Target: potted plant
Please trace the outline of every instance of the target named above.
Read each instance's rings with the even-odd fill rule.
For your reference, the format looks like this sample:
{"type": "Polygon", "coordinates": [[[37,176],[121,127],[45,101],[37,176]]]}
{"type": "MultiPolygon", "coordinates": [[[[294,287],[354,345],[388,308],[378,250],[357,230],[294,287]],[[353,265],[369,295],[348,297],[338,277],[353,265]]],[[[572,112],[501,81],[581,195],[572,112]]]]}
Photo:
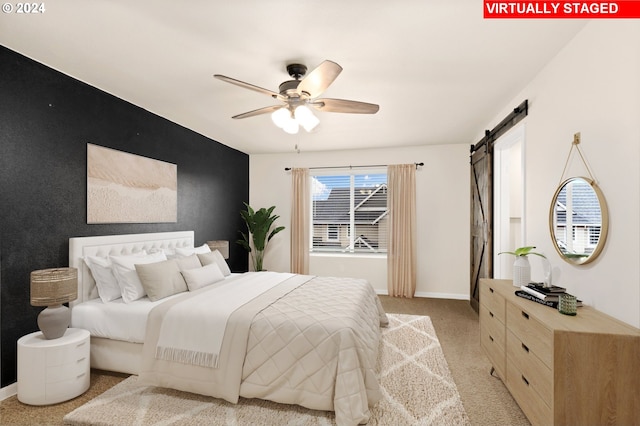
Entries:
{"type": "Polygon", "coordinates": [[[533,246],[524,246],[526,247],[521,247],[512,252],[510,251],[500,252],[499,255],[504,254],[510,254],[516,257],[513,267],[513,285],[519,287],[528,285],[531,279],[531,269],[528,257],[530,254],[539,256],[546,259],[547,258],[543,254],[531,251],[537,247],[533,246]]]}
{"type": "Polygon", "coordinates": [[[278,233],[286,228],[283,226],[279,226],[271,230],[274,223],[279,217],[279,215],[272,214],[275,206],[268,208],[262,208],[255,210],[245,202],[246,210],[242,210],[240,213],[247,227],[247,233],[240,231],[242,238],[236,241],[249,252],[251,256],[254,271],[263,271],[263,265],[264,255],[268,242],[278,233]]]}

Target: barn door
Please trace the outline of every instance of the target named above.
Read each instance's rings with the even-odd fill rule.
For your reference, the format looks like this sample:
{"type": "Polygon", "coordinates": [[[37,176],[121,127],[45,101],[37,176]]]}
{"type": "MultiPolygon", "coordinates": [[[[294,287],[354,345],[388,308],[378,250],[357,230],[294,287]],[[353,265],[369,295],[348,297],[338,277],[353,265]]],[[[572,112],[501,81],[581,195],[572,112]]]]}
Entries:
{"type": "Polygon", "coordinates": [[[470,246],[471,250],[470,256],[471,260],[470,271],[470,304],[477,313],[479,308],[479,278],[491,278],[493,271],[492,211],[493,207],[492,143],[484,143],[474,151],[471,155],[471,242],[470,246]]]}
{"type": "Polygon", "coordinates": [[[493,147],[496,140],[528,115],[528,101],[526,99],[517,107],[493,129],[485,131],[485,137],[475,145],[471,145],[471,218],[470,229],[471,233],[470,250],[471,263],[470,268],[470,303],[475,311],[479,312],[479,282],[481,278],[493,278],[493,147]]]}

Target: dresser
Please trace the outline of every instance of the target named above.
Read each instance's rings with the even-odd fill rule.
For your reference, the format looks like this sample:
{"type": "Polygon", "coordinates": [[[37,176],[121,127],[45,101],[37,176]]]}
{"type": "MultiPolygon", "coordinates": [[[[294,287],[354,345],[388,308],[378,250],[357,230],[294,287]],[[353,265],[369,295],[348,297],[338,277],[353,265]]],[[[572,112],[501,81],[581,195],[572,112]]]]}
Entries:
{"type": "Polygon", "coordinates": [[[511,280],[480,279],[480,325],[481,347],[489,359],[496,375],[500,377],[525,414],[533,425],[640,425],[640,330],[587,306],[578,308],[576,317],[563,315],[554,309],[517,296],[511,280]]]}
{"type": "Polygon", "coordinates": [[[83,393],[88,389],[90,382],[90,333],[84,329],[69,328],[61,338],[46,340],[41,332],[37,332],[24,336],[18,340],[18,374],[17,392],[18,400],[26,404],[37,405],[53,404],[71,399],[83,393]]]}

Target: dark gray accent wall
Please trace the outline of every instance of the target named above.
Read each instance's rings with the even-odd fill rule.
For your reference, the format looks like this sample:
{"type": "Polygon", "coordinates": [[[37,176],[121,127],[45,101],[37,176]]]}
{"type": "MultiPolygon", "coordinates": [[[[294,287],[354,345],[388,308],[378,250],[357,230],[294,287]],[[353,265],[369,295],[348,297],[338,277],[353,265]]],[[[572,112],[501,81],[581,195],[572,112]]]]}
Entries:
{"type": "Polygon", "coordinates": [[[235,242],[243,225],[239,213],[249,196],[249,159],[247,155],[31,60],[0,45],[0,321],[1,357],[0,387],[16,382],[16,342],[22,336],[37,330],[36,316],[43,309],[29,306],[29,275],[32,270],[68,265],[68,241],[69,237],[187,230],[195,230],[196,245],[214,239],[231,240],[229,264],[234,271],[247,271],[247,255],[235,242]],[[178,223],[88,225],[86,221],[86,143],[99,145],[176,164],[178,175],[178,223]]]}

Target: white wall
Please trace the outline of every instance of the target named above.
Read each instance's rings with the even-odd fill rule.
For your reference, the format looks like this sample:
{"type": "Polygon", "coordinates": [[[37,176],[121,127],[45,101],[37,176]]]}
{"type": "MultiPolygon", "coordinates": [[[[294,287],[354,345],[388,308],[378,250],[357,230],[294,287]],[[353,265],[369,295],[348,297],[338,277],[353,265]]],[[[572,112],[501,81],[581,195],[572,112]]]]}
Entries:
{"type": "MultiPolygon", "coordinates": [[[[636,327],[640,327],[640,42],[640,22],[636,20],[595,20],[590,22],[522,92],[506,105],[504,110],[495,117],[495,124],[525,98],[529,100],[529,114],[526,120],[526,244],[536,246],[548,256],[553,268],[554,284],[564,286],[587,304],[636,327]],[[580,132],[582,140],[580,146],[593,173],[607,200],[610,216],[609,233],[605,248],[598,259],[588,265],[574,266],[564,261],[555,253],[549,231],[548,217],[552,196],[558,186],[575,132],[580,132]]],[[[569,170],[564,177],[589,175],[575,149],[569,170]]],[[[542,265],[533,261],[532,279],[542,280],[542,265]]]]}
{"type": "MultiPolygon", "coordinates": [[[[276,206],[275,212],[281,216],[277,223],[288,228],[273,239],[267,249],[265,260],[266,269],[280,271],[290,271],[290,236],[289,231],[291,200],[291,174],[284,171],[284,167],[324,167],[329,166],[390,164],[424,162],[424,166],[419,168],[416,173],[417,195],[417,241],[418,263],[416,296],[422,296],[469,299],[469,144],[411,147],[392,149],[364,150],[279,154],[250,155],[250,205],[255,208],[276,206]]],[[[387,275],[386,258],[325,256],[313,256],[310,260],[310,274],[318,275],[363,277],[369,280],[378,293],[387,294],[387,275]]]]}

